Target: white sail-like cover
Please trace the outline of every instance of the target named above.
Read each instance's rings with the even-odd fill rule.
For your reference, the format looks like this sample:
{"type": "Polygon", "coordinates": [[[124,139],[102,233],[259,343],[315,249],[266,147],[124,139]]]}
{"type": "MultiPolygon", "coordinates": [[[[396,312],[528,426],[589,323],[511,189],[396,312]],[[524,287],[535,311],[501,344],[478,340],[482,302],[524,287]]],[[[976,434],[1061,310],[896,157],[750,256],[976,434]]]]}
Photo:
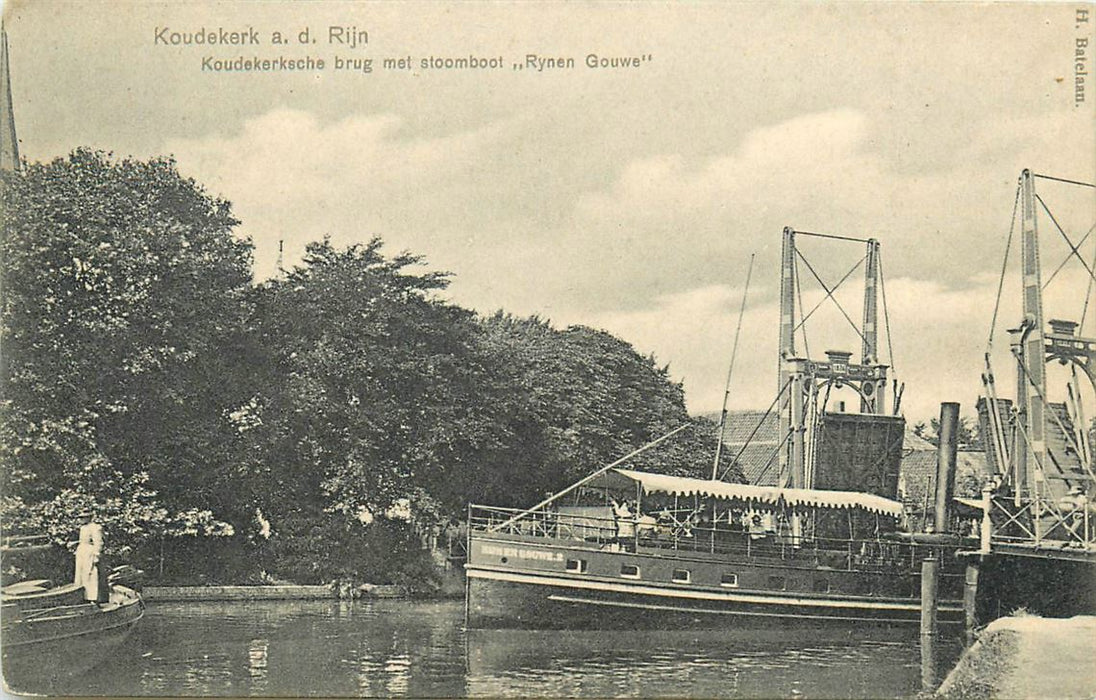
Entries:
{"type": "Polygon", "coordinates": [[[899,517],[903,514],[903,507],[901,503],[876,495],[857,492],[784,488],[739,484],[642,472],[618,468],[607,472],[594,480],[589,484],[618,488],[627,487],[629,482],[638,482],[647,494],[662,493],[678,496],[698,496],[753,501],[775,506],[782,502],[792,507],[802,506],[832,508],[859,508],[869,512],[899,517]]]}

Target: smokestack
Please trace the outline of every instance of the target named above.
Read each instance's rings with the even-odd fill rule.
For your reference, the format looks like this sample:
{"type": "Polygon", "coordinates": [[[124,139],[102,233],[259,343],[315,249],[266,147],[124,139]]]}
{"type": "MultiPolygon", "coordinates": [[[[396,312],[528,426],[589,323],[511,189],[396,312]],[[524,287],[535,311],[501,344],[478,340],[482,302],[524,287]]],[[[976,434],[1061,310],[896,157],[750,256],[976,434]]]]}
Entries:
{"type": "Polygon", "coordinates": [[[937,532],[945,532],[948,526],[950,505],[953,497],[957,459],[959,418],[960,404],[953,402],[943,402],[941,406],[935,501],[934,525],[937,532]]]}

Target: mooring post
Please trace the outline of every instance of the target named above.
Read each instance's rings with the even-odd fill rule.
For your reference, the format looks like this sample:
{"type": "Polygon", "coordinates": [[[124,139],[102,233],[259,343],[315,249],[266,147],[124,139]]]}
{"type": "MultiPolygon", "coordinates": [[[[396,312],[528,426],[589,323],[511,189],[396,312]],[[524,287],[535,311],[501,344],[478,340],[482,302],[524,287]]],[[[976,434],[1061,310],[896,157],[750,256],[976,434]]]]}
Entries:
{"type": "Polygon", "coordinates": [[[964,596],[963,601],[966,638],[968,646],[974,642],[974,631],[977,625],[977,594],[980,570],[978,561],[972,559],[966,566],[964,586],[964,596]]]}
{"type": "Polygon", "coordinates": [[[929,697],[938,689],[938,667],[934,635],[922,635],[920,639],[921,665],[921,679],[922,693],[918,697],[929,697]]]}
{"type": "Polygon", "coordinates": [[[921,667],[922,691],[927,694],[936,690],[937,670],[936,666],[935,645],[937,598],[937,579],[938,563],[935,558],[927,558],[922,561],[921,578],[921,609],[920,632],[921,667]]]}
{"type": "Polygon", "coordinates": [[[936,632],[937,602],[937,581],[938,563],[935,558],[927,558],[922,561],[921,576],[921,608],[920,631],[921,637],[934,636],[936,632]]]}
{"type": "Polygon", "coordinates": [[[982,487],[982,517],[979,530],[980,538],[980,547],[979,551],[981,555],[986,555],[990,554],[992,547],[993,524],[991,519],[992,497],[994,490],[994,485],[987,483],[982,487]]]}

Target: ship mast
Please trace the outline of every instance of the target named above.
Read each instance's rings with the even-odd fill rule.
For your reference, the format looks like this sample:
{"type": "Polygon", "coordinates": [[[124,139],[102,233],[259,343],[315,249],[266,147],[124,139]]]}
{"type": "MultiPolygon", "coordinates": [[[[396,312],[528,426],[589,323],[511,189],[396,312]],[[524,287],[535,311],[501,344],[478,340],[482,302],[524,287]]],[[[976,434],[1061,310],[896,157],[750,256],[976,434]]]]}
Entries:
{"type": "Polygon", "coordinates": [[[736,357],[751,278],[755,254],[751,254],[735,336],[726,382],[717,437],[716,447],[712,470],[712,481],[717,480],[725,432],[727,416],[727,408],[730,392],[730,386],[736,357]]]}
{"type": "Polygon", "coordinates": [[[18,169],[20,163],[12,100],[7,36],[6,32],[0,24],[0,171],[14,171],[18,169]]]}

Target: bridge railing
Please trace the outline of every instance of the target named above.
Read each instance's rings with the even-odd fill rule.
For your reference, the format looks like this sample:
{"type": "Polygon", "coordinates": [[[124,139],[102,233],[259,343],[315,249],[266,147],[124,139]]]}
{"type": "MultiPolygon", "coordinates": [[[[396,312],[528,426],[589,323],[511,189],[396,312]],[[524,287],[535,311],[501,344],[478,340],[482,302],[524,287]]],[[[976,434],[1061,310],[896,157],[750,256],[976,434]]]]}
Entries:
{"type": "Polygon", "coordinates": [[[1083,493],[1061,499],[1035,498],[1025,498],[1018,505],[1011,495],[994,495],[990,497],[988,514],[992,541],[1013,544],[1031,544],[1037,546],[1075,547],[1087,550],[1096,549],[1096,503],[1090,502],[1083,493]]]}

